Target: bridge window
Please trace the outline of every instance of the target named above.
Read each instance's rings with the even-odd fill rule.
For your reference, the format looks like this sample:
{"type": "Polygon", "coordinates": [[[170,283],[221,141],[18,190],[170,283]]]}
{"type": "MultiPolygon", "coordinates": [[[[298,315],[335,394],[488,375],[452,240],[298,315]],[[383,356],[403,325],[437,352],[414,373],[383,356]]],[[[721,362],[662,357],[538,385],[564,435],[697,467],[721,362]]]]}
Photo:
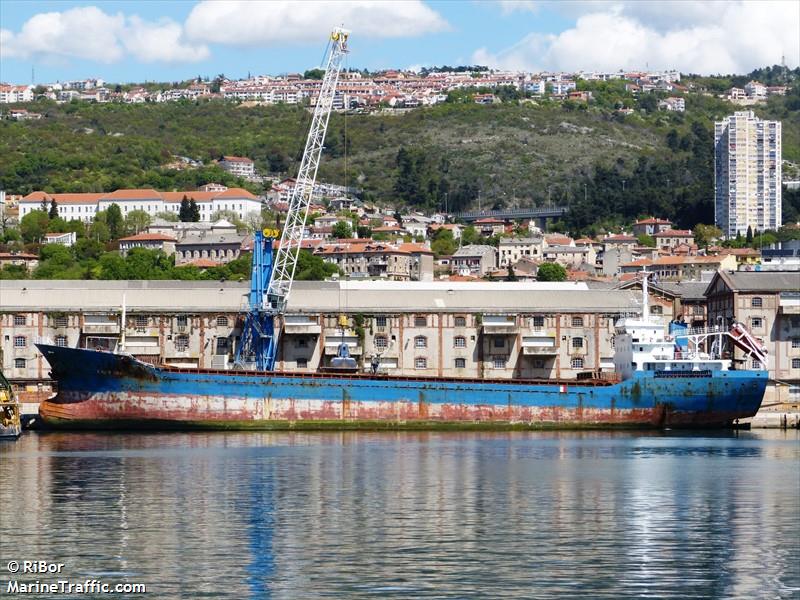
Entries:
{"type": "Polygon", "coordinates": [[[461,369],[466,368],[466,359],[464,358],[456,358],[455,361],[455,368],[457,369],[461,369]]]}
{"type": "Polygon", "coordinates": [[[751,300],[751,307],[756,308],[761,308],[763,305],[763,301],[761,297],[753,297],[751,300]]]}
{"type": "Polygon", "coordinates": [[[576,369],[580,369],[584,367],[584,362],[582,358],[573,358],[571,361],[571,368],[576,369]]]}

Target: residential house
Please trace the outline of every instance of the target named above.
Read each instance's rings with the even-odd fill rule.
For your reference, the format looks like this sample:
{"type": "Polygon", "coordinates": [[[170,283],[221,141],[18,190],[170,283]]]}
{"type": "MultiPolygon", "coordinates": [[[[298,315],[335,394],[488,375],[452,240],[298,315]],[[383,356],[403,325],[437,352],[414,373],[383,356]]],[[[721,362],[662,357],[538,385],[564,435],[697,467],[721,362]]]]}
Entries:
{"type": "Polygon", "coordinates": [[[120,238],[119,243],[120,254],[125,257],[132,248],[143,248],[153,250],[160,250],[166,253],[167,255],[171,255],[175,253],[175,245],[177,240],[174,237],[160,233],[141,233],[134,235],[120,238]]]}
{"type": "Polygon", "coordinates": [[[252,178],[255,174],[255,168],[253,160],[247,157],[225,156],[219,162],[220,167],[226,171],[236,176],[242,177],[247,179],[252,178]]]}
{"type": "Polygon", "coordinates": [[[198,259],[207,259],[222,264],[230,262],[239,257],[244,236],[228,233],[222,234],[201,232],[188,234],[175,244],[176,266],[189,264],[198,259]]]}
{"type": "Polygon", "coordinates": [[[505,229],[505,222],[501,220],[489,217],[476,220],[474,224],[475,227],[482,236],[486,237],[490,237],[494,235],[500,235],[504,233],[505,229]]]}
{"type": "Polygon", "coordinates": [[[77,236],[76,232],[67,232],[63,233],[46,233],[43,240],[44,244],[57,244],[69,247],[73,246],[77,240],[77,236]]]}
{"type": "Polygon", "coordinates": [[[655,234],[672,228],[672,222],[668,220],[655,218],[648,218],[635,222],[632,227],[634,237],[635,236],[645,235],[654,236],[655,234]]]}
{"type": "Polygon", "coordinates": [[[722,256],[666,256],[656,259],[641,259],[621,266],[621,273],[636,273],[644,270],[656,274],[659,280],[700,280],[703,274],[716,271],[720,269],[729,270],[736,270],[736,260],[731,254],[722,256]]]}
{"type": "Polygon", "coordinates": [[[585,263],[591,265],[595,265],[596,255],[594,248],[590,246],[571,246],[549,245],[543,251],[543,257],[545,261],[558,263],[568,269],[578,269],[585,263]]]}
{"type": "Polygon", "coordinates": [[[660,249],[673,250],[681,245],[693,246],[694,242],[694,236],[692,230],[682,230],[666,229],[654,234],[653,236],[656,242],[656,246],[660,249]]]}
{"type": "MultiPolygon", "coordinates": [[[[800,292],[797,272],[738,272],[718,271],[708,285],[705,294],[707,299],[709,324],[728,323],[732,320],[740,322],[757,338],[765,344],[769,357],[767,366],[771,378],[762,406],[776,404],[791,404],[800,409],[800,292]]],[[[737,347],[734,351],[734,358],[740,368],[757,368],[761,366],[737,347]]]]}
{"type": "Polygon", "coordinates": [[[425,280],[433,280],[433,253],[429,247],[420,244],[406,243],[379,242],[368,239],[348,239],[320,245],[314,250],[314,254],[326,261],[337,265],[347,277],[360,278],[378,278],[398,281],[425,280]]]}
{"type": "Polygon", "coordinates": [[[39,264],[39,259],[38,255],[24,252],[0,252],[0,269],[6,266],[23,266],[28,272],[32,272],[39,264]]]}
{"type": "Polygon", "coordinates": [[[482,277],[495,268],[497,263],[497,250],[492,246],[475,244],[460,247],[452,257],[450,265],[451,273],[462,275],[473,275],[482,277]]]}
{"type": "Polygon", "coordinates": [[[537,260],[541,260],[543,255],[543,238],[540,236],[537,237],[519,238],[501,238],[498,247],[498,253],[499,267],[505,267],[516,263],[523,258],[528,258],[537,260]]]}

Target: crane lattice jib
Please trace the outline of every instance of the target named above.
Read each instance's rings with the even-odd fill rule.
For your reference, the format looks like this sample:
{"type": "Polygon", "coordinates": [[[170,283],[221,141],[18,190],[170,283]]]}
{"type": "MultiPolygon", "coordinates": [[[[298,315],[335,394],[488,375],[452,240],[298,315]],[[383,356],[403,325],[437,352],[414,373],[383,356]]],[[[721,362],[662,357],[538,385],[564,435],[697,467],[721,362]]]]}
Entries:
{"type": "Polygon", "coordinates": [[[324,76],[313,114],[312,121],[295,185],[289,201],[288,210],[267,292],[267,309],[276,314],[282,313],[286,306],[291,289],[310,205],[323,146],[343,58],[347,51],[348,31],[338,28],[332,31],[324,76]]]}

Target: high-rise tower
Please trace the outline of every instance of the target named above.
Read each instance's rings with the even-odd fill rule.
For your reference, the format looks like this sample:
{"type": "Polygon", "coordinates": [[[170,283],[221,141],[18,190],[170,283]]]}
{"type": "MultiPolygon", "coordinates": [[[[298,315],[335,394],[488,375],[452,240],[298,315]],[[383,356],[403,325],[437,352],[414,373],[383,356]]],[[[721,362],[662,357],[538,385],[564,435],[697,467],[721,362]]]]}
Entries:
{"type": "Polygon", "coordinates": [[[766,229],[778,229],[781,225],[781,123],[777,121],[764,121],[756,117],[752,111],[738,111],[722,121],[715,123],[715,222],[727,237],[734,237],[738,233],[745,234],[749,226],[754,231],[762,231],[766,229]]]}

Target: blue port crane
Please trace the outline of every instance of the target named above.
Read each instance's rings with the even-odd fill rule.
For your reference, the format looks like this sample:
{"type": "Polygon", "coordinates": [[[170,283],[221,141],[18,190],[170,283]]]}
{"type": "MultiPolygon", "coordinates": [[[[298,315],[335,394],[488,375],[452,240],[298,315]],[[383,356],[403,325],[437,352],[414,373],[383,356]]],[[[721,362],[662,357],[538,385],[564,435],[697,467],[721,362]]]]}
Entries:
{"type": "Polygon", "coordinates": [[[325,72],[317,98],[305,147],[296,182],[289,200],[285,223],[281,232],[267,230],[254,234],[251,285],[246,316],[235,360],[237,368],[264,371],[274,370],[280,336],[280,327],[276,326],[277,317],[285,312],[294,277],[327,129],[344,56],[347,52],[349,31],[336,27],[330,35],[325,63],[325,72]],[[273,247],[275,239],[280,240],[273,259],[273,247]]]}

